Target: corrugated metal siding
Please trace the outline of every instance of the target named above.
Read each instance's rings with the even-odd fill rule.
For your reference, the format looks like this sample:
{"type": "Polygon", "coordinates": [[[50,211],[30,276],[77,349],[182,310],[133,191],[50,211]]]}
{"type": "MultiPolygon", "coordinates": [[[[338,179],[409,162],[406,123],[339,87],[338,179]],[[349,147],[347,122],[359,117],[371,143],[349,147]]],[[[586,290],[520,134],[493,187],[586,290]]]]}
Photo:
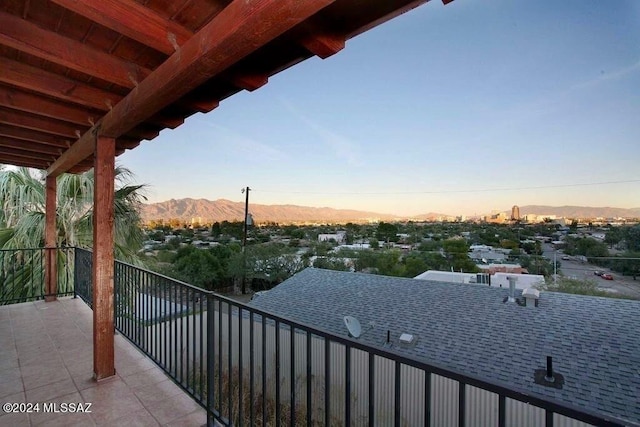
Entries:
{"type": "Polygon", "coordinates": [[[434,426],[458,426],[458,382],[438,375],[432,375],[431,381],[432,411],[431,424],[434,426]]]}
{"type": "MultiPolygon", "coordinates": [[[[291,400],[291,330],[281,325],[279,332],[279,349],[280,377],[276,379],[276,330],[274,322],[266,320],[263,338],[262,323],[256,320],[251,326],[249,319],[232,314],[231,349],[233,376],[239,381],[239,367],[242,360],[243,393],[249,394],[250,356],[250,328],[254,331],[253,349],[254,355],[253,373],[254,399],[264,392],[271,398],[275,398],[276,381],[279,381],[281,402],[286,405],[291,400]],[[263,352],[266,363],[266,384],[262,385],[263,352]],[[239,330],[242,326],[242,355],[240,356],[239,330]]],[[[146,327],[146,342],[153,348],[158,337],[169,339],[184,355],[167,359],[160,350],[160,359],[165,361],[169,370],[180,372],[179,363],[183,363],[183,377],[200,368],[200,343],[204,341],[202,334],[206,334],[207,313],[205,311],[200,328],[200,314],[146,327]],[[189,346],[189,364],[186,358],[187,342],[189,346]]],[[[401,426],[425,425],[425,371],[402,364],[400,371],[401,426]]],[[[385,426],[394,424],[395,361],[375,356],[374,361],[374,391],[375,425],[385,426]]],[[[431,426],[458,426],[459,382],[432,373],[431,378],[431,426]]],[[[367,426],[369,403],[369,352],[351,349],[351,382],[351,426],[367,426]]],[[[346,346],[342,344],[330,343],[329,371],[330,425],[341,426],[345,423],[346,346]]],[[[475,427],[496,426],[498,422],[498,395],[472,386],[465,386],[465,425],[475,427]]],[[[310,359],[313,424],[325,425],[325,338],[312,335],[310,359]]],[[[294,330],[294,393],[299,417],[306,417],[307,371],[307,333],[294,330]]],[[[519,401],[506,398],[506,426],[545,427],[545,410],[519,401]]],[[[220,359],[223,377],[228,376],[229,330],[227,307],[223,304],[222,322],[215,311],[215,329],[212,335],[215,341],[215,372],[217,376],[220,359]]],[[[554,425],[561,427],[584,427],[589,425],[555,414],[554,425]]],[[[225,400],[229,389],[222,389],[225,400]]],[[[206,362],[206,347],[201,351],[206,362]]],[[[237,388],[231,388],[232,392],[238,393],[237,388]]]]}
{"type": "Polygon", "coordinates": [[[465,395],[466,402],[465,411],[466,416],[465,421],[465,425],[471,427],[497,426],[499,419],[499,397],[498,395],[476,387],[470,386],[466,386],[465,395]]]}

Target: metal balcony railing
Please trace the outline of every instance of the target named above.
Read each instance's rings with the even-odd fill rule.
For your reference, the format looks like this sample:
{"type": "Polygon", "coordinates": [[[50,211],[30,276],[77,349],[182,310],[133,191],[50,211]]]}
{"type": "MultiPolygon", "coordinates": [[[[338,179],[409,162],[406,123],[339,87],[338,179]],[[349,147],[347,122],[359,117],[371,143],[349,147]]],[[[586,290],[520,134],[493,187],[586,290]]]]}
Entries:
{"type": "MultiPolygon", "coordinates": [[[[210,425],[283,426],[311,425],[334,426],[453,426],[484,425],[577,426],[581,425],[620,426],[633,424],[502,384],[487,381],[407,357],[390,350],[369,346],[345,336],[340,336],[250,307],[222,296],[116,260],[115,267],[115,328],[163,369],[182,389],[207,410],[210,425]]],[[[73,279],[76,295],[91,304],[91,251],[75,249],[73,279]]]]}
{"type": "Polygon", "coordinates": [[[33,301],[54,295],[47,295],[45,289],[45,259],[49,252],[55,252],[57,278],[58,286],[57,296],[73,295],[74,290],[73,283],[73,266],[74,248],[62,247],[60,248],[46,248],[0,249],[0,305],[33,301]]]}

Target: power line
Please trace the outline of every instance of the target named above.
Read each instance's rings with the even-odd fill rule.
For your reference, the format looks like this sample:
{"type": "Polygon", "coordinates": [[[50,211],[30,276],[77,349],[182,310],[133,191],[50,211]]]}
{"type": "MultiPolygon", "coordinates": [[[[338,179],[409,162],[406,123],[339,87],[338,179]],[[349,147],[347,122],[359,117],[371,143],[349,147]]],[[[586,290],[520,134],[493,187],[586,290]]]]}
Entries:
{"type": "Polygon", "coordinates": [[[514,187],[496,188],[471,189],[457,190],[440,190],[404,191],[382,192],[365,192],[361,191],[355,192],[317,192],[305,190],[303,191],[288,191],[255,189],[253,187],[251,191],[257,191],[263,193],[294,194],[340,195],[390,195],[413,194],[445,194],[468,193],[488,192],[509,191],[536,190],[541,189],[564,188],[587,186],[609,185],[631,183],[640,183],[640,179],[634,179],[630,180],[611,181],[584,183],[560,184],[543,186],[514,187]]]}

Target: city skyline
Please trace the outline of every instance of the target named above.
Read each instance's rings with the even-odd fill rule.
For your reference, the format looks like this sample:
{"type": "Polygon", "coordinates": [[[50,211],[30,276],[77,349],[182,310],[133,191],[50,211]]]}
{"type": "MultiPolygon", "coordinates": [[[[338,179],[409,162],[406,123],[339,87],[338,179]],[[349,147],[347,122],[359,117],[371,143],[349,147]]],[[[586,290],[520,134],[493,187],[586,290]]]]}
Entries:
{"type": "Polygon", "coordinates": [[[158,138],[120,156],[119,163],[133,170],[138,182],[149,184],[149,202],[188,197],[242,201],[240,189],[250,185],[252,202],[263,204],[290,204],[411,215],[435,212],[469,215],[519,205],[571,205],[634,208],[640,206],[640,176],[637,171],[640,104],[640,49],[634,41],[640,39],[640,4],[625,0],[612,7],[594,1],[524,2],[457,0],[446,6],[433,1],[349,41],[345,49],[324,61],[314,57],[271,78],[267,85],[252,93],[242,92],[224,101],[214,112],[192,116],[179,129],[163,131],[158,138]]]}

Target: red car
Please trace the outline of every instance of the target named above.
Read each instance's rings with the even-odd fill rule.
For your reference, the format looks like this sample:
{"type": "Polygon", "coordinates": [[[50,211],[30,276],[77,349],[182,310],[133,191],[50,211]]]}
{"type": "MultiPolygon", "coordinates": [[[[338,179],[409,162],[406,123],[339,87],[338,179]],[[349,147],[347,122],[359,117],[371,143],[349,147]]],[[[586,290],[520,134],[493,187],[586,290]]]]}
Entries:
{"type": "Polygon", "coordinates": [[[600,277],[601,277],[606,280],[613,280],[613,276],[612,275],[607,273],[603,273],[600,277]]]}

